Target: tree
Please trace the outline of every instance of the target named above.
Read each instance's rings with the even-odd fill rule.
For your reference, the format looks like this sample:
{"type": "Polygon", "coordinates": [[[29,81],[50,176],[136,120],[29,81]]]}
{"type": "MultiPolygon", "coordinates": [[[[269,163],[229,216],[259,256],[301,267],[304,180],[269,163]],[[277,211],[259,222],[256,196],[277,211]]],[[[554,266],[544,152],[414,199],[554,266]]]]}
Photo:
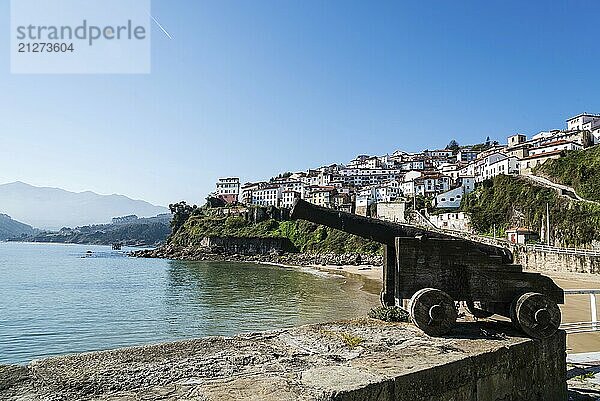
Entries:
{"type": "Polygon", "coordinates": [[[181,202],[169,205],[169,208],[173,216],[171,222],[172,234],[175,234],[185,223],[189,218],[191,216],[198,213],[200,211],[196,205],[190,206],[185,201],[181,201],[181,202]]]}
{"type": "Polygon", "coordinates": [[[450,141],[450,143],[446,146],[446,150],[451,150],[454,152],[459,152],[457,151],[461,148],[460,147],[459,143],[455,140],[454,139],[450,141]]]}
{"type": "Polygon", "coordinates": [[[206,198],[206,206],[209,208],[213,208],[224,207],[227,205],[226,201],[220,198],[212,196],[210,196],[206,198]]]}

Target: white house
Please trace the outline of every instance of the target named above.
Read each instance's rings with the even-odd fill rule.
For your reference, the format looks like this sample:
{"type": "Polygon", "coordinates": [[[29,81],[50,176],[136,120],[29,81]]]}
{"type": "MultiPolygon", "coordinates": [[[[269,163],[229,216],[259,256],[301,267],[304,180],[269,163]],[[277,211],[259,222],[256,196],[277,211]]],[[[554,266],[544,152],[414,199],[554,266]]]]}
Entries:
{"type": "Polygon", "coordinates": [[[520,171],[520,162],[518,158],[514,157],[507,157],[507,158],[499,160],[491,164],[485,166],[483,172],[483,176],[481,181],[489,179],[499,175],[518,175],[520,171]]]}
{"type": "Polygon", "coordinates": [[[470,219],[469,215],[463,212],[453,212],[449,213],[444,213],[437,215],[432,215],[428,216],[429,221],[431,221],[436,227],[441,229],[455,231],[471,233],[473,232],[471,225],[470,219]]]}
{"type": "Polygon", "coordinates": [[[396,179],[403,176],[403,172],[399,169],[388,169],[346,168],[339,171],[340,178],[345,184],[360,187],[372,185],[396,179]]]}
{"type": "Polygon", "coordinates": [[[281,195],[281,188],[278,186],[268,185],[259,189],[253,190],[252,193],[251,203],[255,205],[266,206],[279,206],[281,195]]]}
{"type": "Polygon", "coordinates": [[[317,187],[312,187],[308,188],[308,192],[305,196],[304,199],[309,202],[319,206],[326,207],[333,207],[333,201],[332,197],[337,193],[335,188],[330,186],[319,186],[317,187]]]}
{"type": "Polygon", "coordinates": [[[507,237],[508,241],[513,242],[511,243],[525,244],[529,242],[535,241],[539,240],[539,234],[527,228],[514,228],[506,230],[507,237]]]}
{"type": "Polygon", "coordinates": [[[446,191],[450,189],[451,178],[440,174],[433,174],[431,175],[426,175],[423,177],[424,185],[424,191],[426,196],[430,196],[446,191]]]}
{"type": "Polygon", "coordinates": [[[413,170],[408,172],[404,175],[404,179],[401,188],[403,193],[408,196],[414,196],[415,194],[420,195],[424,195],[424,188],[422,180],[418,184],[414,181],[422,176],[422,172],[413,170]]]}
{"type": "Polygon", "coordinates": [[[421,171],[425,169],[425,162],[422,160],[413,160],[411,161],[404,162],[400,165],[400,169],[403,171],[417,170],[421,170],[421,171]]]}
{"type": "Polygon", "coordinates": [[[435,197],[435,208],[441,208],[458,209],[465,194],[465,190],[462,186],[440,194],[435,197]]]}
{"type": "Polygon", "coordinates": [[[531,149],[529,151],[529,156],[532,156],[559,151],[568,150],[579,150],[583,148],[580,144],[570,141],[560,140],[558,141],[550,142],[531,149]]]}
{"type": "Polygon", "coordinates": [[[438,168],[438,171],[443,175],[451,177],[453,181],[457,180],[460,174],[459,172],[461,169],[458,164],[455,164],[445,163],[438,168]]]}
{"type": "Polygon", "coordinates": [[[508,175],[518,175],[520,170],[520,160],[516,157],[509,157],[501,153],[494,153],[481,160],[476,164],[474,173],[475,173],[475,182],[482,182],[501,174],[508,175]]]}
{"type": "Polygon", "coordinates": [[[475,169],[477,165],[477,161],[473,161],[475,162],[472,162],[466,166],[459,169],[458,174],[459,177],[463,177],[467,176],[467,177],[471,176],[474,177],[475,175],[475,169]]]}
{"type": "Polygon", "coordinates": [[[549,152],[536,155],[529,156],[525,158],[521,161],[520,168],[520,174],[525,175],[530,174],[534,168],[544,163],[548,160],[553,159],[560,159],[562,151],[558,151],[549,152]]]}
{"type": "Polygon", "coordinates": [[[468,193],[472,192],[475,188],[475,177],[471,176],[462,176],[464,177],[459,177],[457,180],[458,185],[464,188],[466,193],[468,193]]]}
{"type": "Polygon", "coordinates": [[[420,195],[425,196],[431,196],[449,190],[451,181],[452,181],[451,177],[436,173],[432,173],[422,174],[417,171],[410,171],[405,176],[402,185],[402,192],[408,196],[420,195]]]}
{"type": "Polygon", "coordinates": [[[425,187],[424,180],[420,178],[417,178],[410,181],[404,181],[402,184],[402,191],[404,195],[409,196],[413,196],[417,195],[425,196],[425,187]]]}
{"type": "Polygon", "coordinates": [[[567,130],[591,130],[591,125],[600,125],[600,114],[594,114],[582,113],[567,120],[567,130]]]}
{"type": "Polygon", "coordinates": [[[216,184],[216,196],[221,199],[228,203],[234,203],[238,201],[240,193],[240,179],[237,177],[230,177],[228,178],[219,178],[216,184]]]}
{"type": "Polygon", "coordinates": [[[453,151],[451,150],[437,150],[429,151],[427,150],[423,152],[423,153],[428,156],[434,157],[445,158],[452,158],[453,156],[453,151]]]}
{"type": "Polygon", "coordinates": [[[475,183],[475,177],[459,177],[459,182],[460,186],[458,187],[442,193],[436,196],[434,202],[434,206],[437,208],[459,208],[462,200],[466,195],[474,191],[475,183]]]}
{"type": "Polygon", "coordinates": [[[281,192],[281,198],[280,207],[287,208],[291,209],[296,199],[300,199],[302,196],[301,192],[290,190],[284,190],[282,191],[281,192]]]}
{"type": "Polygon", "coordinates": [[[375,198],[376,202],[391,202],[396,200],[399,196],[399,188],[392,186],[385,185],[381,186],[376,186],[375,191],[375,198]]]}

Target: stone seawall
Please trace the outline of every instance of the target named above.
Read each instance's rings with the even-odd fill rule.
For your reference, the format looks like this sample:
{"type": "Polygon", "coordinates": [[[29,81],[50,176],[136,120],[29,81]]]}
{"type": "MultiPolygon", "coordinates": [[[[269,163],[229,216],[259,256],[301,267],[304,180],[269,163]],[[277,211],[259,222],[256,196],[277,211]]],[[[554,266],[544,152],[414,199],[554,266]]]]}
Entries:
{"type": "Polygon", "coordinates": [[[600,274],[600,256],[578,255],[561,254],[552,252],[526,250],[522,247],[513,249],[513,254],[515,258],[515,263],[523,265],[524,269],[532,271],[547,272],[556,272],[563,273],[567,272],[580,273],[600,274]]]}
{"type": "Polygon", "coordinates": [[[231,338],[218,337],[53,358],[33,362],[25,367],[0,367],[0,399],[7,401],[77,400],[128,401],[140,400],[153,401],[223,401],[254,400],[258,401],[333,400],[354,401],[365,400],[388,401],[567,401],[565,350],[565,335],[562,331],[546,341],[532,340],[499,323],[462,323],[446,338],[430,338],[410,324],[392,324],[371,320],[356,321],[327,323],[269,332],[243,335],[231,338]]]}

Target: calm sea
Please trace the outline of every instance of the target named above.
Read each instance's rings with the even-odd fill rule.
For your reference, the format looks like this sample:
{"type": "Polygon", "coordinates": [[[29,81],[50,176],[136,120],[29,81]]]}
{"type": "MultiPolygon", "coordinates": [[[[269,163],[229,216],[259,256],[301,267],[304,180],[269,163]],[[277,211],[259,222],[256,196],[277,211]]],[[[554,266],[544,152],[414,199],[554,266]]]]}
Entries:
{"type": "Polygon", "coordinates": [[[21,364],[47,356],[215,335],[232,335],[244,332],[281,328],[322,321],[364,316],[369,308],[377,304],[377,296],[360,291],[361,282],[315,271],[236,263],[189,262],[128,258],[123,251],[113,251],[108,247],[96,246],[0,243],[0,364],[21,364]]]}

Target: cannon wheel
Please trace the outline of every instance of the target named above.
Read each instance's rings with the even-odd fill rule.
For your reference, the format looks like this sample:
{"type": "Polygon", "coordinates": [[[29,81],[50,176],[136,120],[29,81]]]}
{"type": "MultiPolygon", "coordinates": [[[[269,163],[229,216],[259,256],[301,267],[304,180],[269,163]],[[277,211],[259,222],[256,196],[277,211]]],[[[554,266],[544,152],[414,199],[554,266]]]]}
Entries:
{"type": "Polygon", "coordinates": [[[474,317],[479,318],[487,318],[491,317],[494,313],[488,311],[481,308],[486,304],[478,301],[467,301],[466,303],[467,309],[474,317]]]}
{"type": "Polygon", "coordinates": [[[537,293],[526,293],[516,299],[511,306],[511,318],[517,327],[530,336],[534,338],[542,339],[547,338],[555,334],[559,327],[561,322],[561,312],[557,304],[545,295],[537,293]]]}
{"type": "Polygon", "coordinates": [[[440,336],[445,334],[450,331],[455,324],[457,317],[457,313],[454,301],[450,296],[441,290],[431,288],[427,288],[419,291],[414,294],[410,301],[410,315],[413,322],[417,327],[430,336],[440,336]]]}

